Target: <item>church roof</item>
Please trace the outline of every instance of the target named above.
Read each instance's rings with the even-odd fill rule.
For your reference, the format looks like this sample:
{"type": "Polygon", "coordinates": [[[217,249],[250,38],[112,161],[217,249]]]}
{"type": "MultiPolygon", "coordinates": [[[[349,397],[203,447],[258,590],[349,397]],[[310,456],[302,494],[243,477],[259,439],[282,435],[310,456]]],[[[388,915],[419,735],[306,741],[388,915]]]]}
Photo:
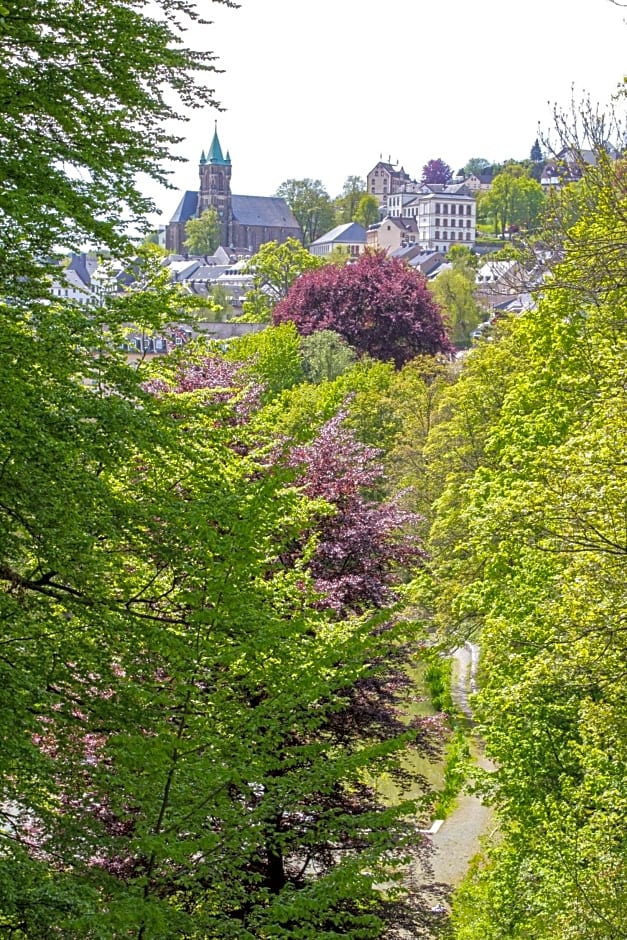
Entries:
{"type": "Polygon", "coordinates": [[[252,226],[283,227],[299,229],[299,224],[285,201],[282,197],[272,197],[237,195],[232,195],[232,211],[233,219],[243,225],[252,226]]]}
{"type": "Polygon", "coordinates": [[[198,191],[186,191],[181,200],[170,221],[171,223],[188,221],[190,218],[195,217],[198,203],[198,191]]]}
{"type": "MultiPolygon", "coordinates": [[[[231,204],[233,220],[247,226],[279,227],[299,229],[299,224],[283,198],[279,197],[272,197],[237,195],[232,195],[231,204]]],[[[196,217],[198,204],[199,192],[191,191],[186,191],[170,221],[172,223],[180,222],[185,223],[190,219],[196,217]]]]}
{"type": "Polygon", "coordinates": [[[226,159],[223,155],[217,132],[217,122],[214,130],[214,134],[212,142],[205,161],[212,165],[222,165],[226,166],[231,164],[231,160],[228,152],[226,159]]]}

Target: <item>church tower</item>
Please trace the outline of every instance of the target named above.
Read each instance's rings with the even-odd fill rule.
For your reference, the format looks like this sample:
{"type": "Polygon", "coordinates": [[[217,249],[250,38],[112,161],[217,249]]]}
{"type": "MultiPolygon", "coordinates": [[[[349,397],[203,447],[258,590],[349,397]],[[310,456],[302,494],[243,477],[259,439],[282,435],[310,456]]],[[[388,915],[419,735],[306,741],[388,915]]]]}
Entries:
{"type": "Polygon", "coordinates": [[[208,154],[202,153],[199,167],[200,185],[197,212],[199,217],[207,208],[215,208],[222,224],[221,244],[229,245],[231,241],[230,234],[232,215],[231,184],[231,160],[228,150],[225,158],[218,138],[216,121],[213,138],[208,154]]]}

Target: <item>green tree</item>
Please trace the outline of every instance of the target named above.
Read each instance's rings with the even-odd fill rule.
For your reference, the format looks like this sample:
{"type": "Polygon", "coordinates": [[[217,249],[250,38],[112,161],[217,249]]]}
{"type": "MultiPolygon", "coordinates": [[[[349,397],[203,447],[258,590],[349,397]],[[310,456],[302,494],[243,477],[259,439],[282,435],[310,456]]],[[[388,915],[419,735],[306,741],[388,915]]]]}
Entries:
{"type": "Polygon", "coordinates": [[[453,920],[455,936],[463,940],[532,936],[541,940],[579,936],[608,940],[625,932],[625,837],[619,824],[627,806],[625,728],[627,711],[622,678],[625,644],[622,625],[627,608],[623,573],[625,556],[624,520],[627,486],[621,443],[625,436],[624,331],[625,294],[610,267],[597,264],[596,241],[619,248],[625,241],[624,197],[609,166],[591,180],[587,209],[567,233],[551,289],[535,308],[497,329],[493,342],[468,354],[458,383],[445,397],[442,421],[433,429],[427,451],[443,480],[430,539],[439,621],[456,640],[472,632],[482,642],[482,666],[475,713],[498,771],[481,782],[499,811],[499,842],[471,874],[456,904],[453,920]]]}
{"type": "Polygon", "coordinates": [[[488,214],[493,220],[495,232],[504,235],[508,227],[512,224],[519,185],[519,181],[524,174],[522,168],[515,164],[510,163],[499,173],[494,177],[489,190],[480,194],[479,200],[481,211],[488,214]]]}
{"type": "Polygon", "coordinates": [[[545,201],[545,194],[540,183],[534,179],[524,178],[517,183],[512,214],[512,221],[528,232],[535,231],[539,226],[545,201]]]}
{"type": "Polygon", "coordinates": [[[454,267],[439,273],[429,284],[434,296],[442,311],[449,335],[455,345],[464,347],[470,345],[470,335],[482,318],[482,310],[475,298],[475,289],[474,271],[459,267],[454,267]]]}
{"type": "Polygon", "coordinates": [[[22,277],[26,271],[33,287],[33,269],[27,255],[46,257],[55,245],[73,247],[86,242],[99,246],[122,246],[130,226],[142,227],[151,206],[136,187],[139,173],[166,183],[163,161],[172,158],[173,135],[164,129],[178,103],[213,104],[213,91],[198,81],[217,67],[211,51],[191,51],[185,41],[199,14],[182,0],[167,4],[162,16],[151,16],[125,2],[85,3],[79,8],[53,0],[45,5],[30,2],[20,8],[14,2],[4,3],[0,36],[2,85],[6,101],[0,120],[3,155],[0,165],[3,217],[11,221],[2,227],[0,276],[15,289],[27,287],[22,277]],[[133,37],[133,56],[123,53],[128,36],[133,37]]]}
{"type": "Polygon", "coordinates": [[[286,296],[295,280],[306,271],[316,269],[323,264],[322,259],[313,255],[295,239],[289,238],[284,243],[271,242],[265,243],[248,263],[246,267],[246,272],[253,275],[253,286],[246,295],[243,306],[243,315],[241,319],[253,322],[270,322],[274,306],[286,296]]]}
{"type": "Polygon", "coordinates": [[[211,207],[202,212],[199,217],[188,220],[185,226],[185,239],[184,246],[191,255],[212,255],[220,244],[221,226],[218,214],[215,208],[211,207]]]}
{"type": "Polygon", "coordinates": [[[542,162],[543,158],[542,150],[538,139],[536,138],[530,152],[530,158],[533,163],[538,163],[542,162]]]}
{"type": "Polygon", "coordinates": [[[335,216],[336,224],[348,223],[356,220],[355,215],[361,198],[366,192],[366,186],[364,181],[360,176],[348,176],[345,182],[341,194],[334,200],[335,216]]]}
{"type": "Polygon", "coordinates": [[[304,373],[301,352],[301,342],[296,330],[291,323],[280,327],[268,326],[258,332],[235,338],[230,342],[226,355],[228,359],[242,364],[247,375],[262,386],[261,400],[271,400],[280,393],[297,385],[303,381],[304,373]]]}
{"type": "Polygon", "coordinates": [[[376,223],[380,218],[379,204],[376,198],[370,194],[364,194],[360,199],[353,219],[367,229],[371,225],[376,223]]]}
{"type": "Polygon", "coordinates": [[[332,202],[321,181],[307,178],[302,180],[290,179],[284,182],[278,187],[276,195],[284,198],[295,216],[303,232],[305,245],[309,244],[334,226],[334,211],[332,202]]]}
{"type": "Polygon", "coordinates": [[[473,174],[478,176],[488,169],[491,166],[490,161],[484,158],[475,157],[468,160],[464,167],[464,171],[465,175],[469,176],[473,174]]]}
{"type": "Polygon", "coordinates": [[[453,267],[457,270],[461,270],[474,273],[479,265],[479,256],[467,246],[462,244],[453,244],[449,249],[447,255],[448,260],[453,263],[453,267]]]}
{"type": "Polygon", "coordinates": [[[343,374],[355,364],[357,357],[353,349],[337,334],[329,330],[323,330],[301,339],[301,345],[303,357],[303,366],[305,375],[310,382],[317,383],[324,381],[331,381],[343,374]]]}
{"type": "Polygon", "coordinates": [[[211,318],[216,322],[221,322],[231,317],[233,313],[232,294],[223,284],[213,284],[210,288],[208,294],[208,299],[213,308],[211,314],[211,318]]]}
{"type": "Polygon", "coordinates": [[[492,219],[496,230],[503,236],[510,225],[519,225],[530,231],[537,226],[545,199],[541,184],[529,177],[526,169],[519,164],[510,163],[498,174],[494,177],[490,190],[480,195],[479,201],[482,213],[487,213],[492,219]]]}

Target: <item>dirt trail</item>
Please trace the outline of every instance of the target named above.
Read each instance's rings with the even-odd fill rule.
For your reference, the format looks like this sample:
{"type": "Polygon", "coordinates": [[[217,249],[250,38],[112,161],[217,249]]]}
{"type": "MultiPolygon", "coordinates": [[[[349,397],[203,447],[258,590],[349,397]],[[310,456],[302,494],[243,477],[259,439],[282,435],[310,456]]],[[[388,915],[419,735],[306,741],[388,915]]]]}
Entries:
{"type": "MultiPolygon", "coordinates": [[[[427,906],[434,912],[436,920],[449,909],[449,900],[453,890],[466,875],[470,863],[480,850],[482,840],[490,836],[494,827],[492,808],[484,805],[477,796],[462,792],[449,816],[439,825],[432,827],[436,831],[426,836],[431,842],[433,850],[428,869],[417,863],[411,874],[411,880],[414,888],[427,898],[427,906]]],[[[479,653],[478,648],[470,643],[455,651],[453,658],[452,697],[455,703],[472,724],[472,713],[469,703],[469,695],[475,691],[475,678],[479,653]]],[[[483,756],[481,743],[471,732],[471,751],[477,764],[487,770],[493,770],[494,766],[483,756]]]]}

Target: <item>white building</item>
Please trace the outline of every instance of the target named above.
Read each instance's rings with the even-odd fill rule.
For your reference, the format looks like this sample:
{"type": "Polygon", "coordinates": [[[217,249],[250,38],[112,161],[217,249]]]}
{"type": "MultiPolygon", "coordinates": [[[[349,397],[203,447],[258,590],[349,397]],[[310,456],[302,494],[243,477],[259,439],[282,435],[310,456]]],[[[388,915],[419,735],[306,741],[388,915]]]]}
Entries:
{"type": "Polygon", "coordinates": [[[309,246],[310,254],[323,257],[337,252],[355,257],[362,253],[366,246],[366,230],[361,224],[354,222],[339,225],[312,242],[309,246]]]}
{"type": "MultiPolygon", "coordinates": [[[[416,243],[422,250],[446,252],[453,245],[462,244],[470,248],[474,246],[476,235],[476,200],[474,194],[463,184],[423,184],[417,194],[403,192],[388,196],[388,218],[379,225],[378,236],[382,237],[385,224],[390,225],[390,218],[407,229],[400,238],[400,244],[416,243]]],[[[379,247],[390,249],[387,244],[380,243],[379,247]]]]}

